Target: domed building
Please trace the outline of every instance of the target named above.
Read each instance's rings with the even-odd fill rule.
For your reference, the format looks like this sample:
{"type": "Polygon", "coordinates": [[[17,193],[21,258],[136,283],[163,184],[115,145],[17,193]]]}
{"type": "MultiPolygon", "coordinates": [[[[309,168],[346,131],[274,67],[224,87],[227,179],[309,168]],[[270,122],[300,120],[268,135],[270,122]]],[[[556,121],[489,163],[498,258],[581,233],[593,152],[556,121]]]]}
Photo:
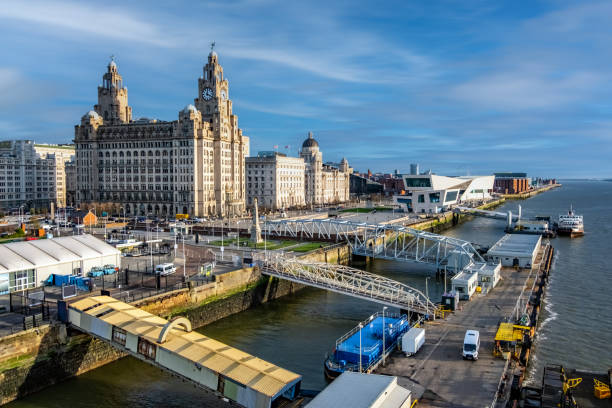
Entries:
{"type": "Polygon", "coordinates": [[[306,204],[312,206],[342,203],[348,201],[350,197],[349,189],[350,187],[350,169],[348,165],[348,161],[344,158],[339,166],[334,166],[323,163],[322,153],[319,149],[319,144],[314,138],[312,132],[309,132],[308,137],[303,143],[300,155],[304,160],[305,164],[305,196],[306,204]]]}
{"type": "Polygon", "coordinates": [[[232,102],[229,98],[229,86],[219,62],[217,53],[211,50],[198,83],[197,98],[178,113],[178,120],[166,121],[143,118],[132,120],[132,109],[128,104],[128,93],[114,59],[109,63],[98,88],[98,102],[90,112],[82,117],[80,124],[75,127],[77,189],[75,203],[107,208],[112,212],[124,211],[129,216],[153,214],[162,217],[172,217],[179,214],[202,217],[211,215],[230,216],[244,213],[246,204],[245,187],[245,157],[249,155],[249,139],[238,126],[238,117],[232,113],[232,102]]]}

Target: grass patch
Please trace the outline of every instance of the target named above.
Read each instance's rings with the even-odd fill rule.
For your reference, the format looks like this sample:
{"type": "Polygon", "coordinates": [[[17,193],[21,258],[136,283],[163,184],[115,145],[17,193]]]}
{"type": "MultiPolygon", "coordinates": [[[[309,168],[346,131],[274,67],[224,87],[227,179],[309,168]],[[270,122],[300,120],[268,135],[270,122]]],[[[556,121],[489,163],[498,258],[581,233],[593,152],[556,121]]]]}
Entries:
{"type": "Polygon", "coordinates": [[[36,356],[32,354],[22,354],[22,355],[3,361],[0,365],[0,372],[12,369],[24,365],[29,364],[35,360],[36,356]]]}
{"type": "MultiPolygon", "coordinates": [[[[256,245],[251,241],[245,238],[246,239],[240,239],[240,247],[245,247],[261,249],[265,249],[274,250],[284,248],[296,244],[296,241],[287,241],[269,240],[266,242],[261,242],[256,245]]],[[[226,246],[234,245],[238,244],[238,240],[234,238],[231,238],[226,240],[221,241],[221,240],[212,241],[209,243],[210,245],[221,246],[221,245],[226,246]]]]}
{"type": "Polygon", "coordinates": [[[220,295],[211,296],[203,300],[197,304],[191,304],[183,306],[178,306],[172,309],[171,310],[167,318],[170,319],[176,316],[183,316],[189,311],[203,306],[218,301],[228,298],[235,295],[239,293],[246,292],[250,290],[263,284],[267,284],[269,279],[272,279],[268,277],[262,277],[256,281],[239,287],[232,290],[224,293],[220,295]]]}
{"type": "Polygon", "coordinates": [[[291,249],[291,251],[298,252],[307,252],[327,246],[329,244],[322,242],[308,242],[291,249]]]}
{"type": "Polygon", "coordinates": [[[392,208],[382,207],[376,207],[372,208],[353,208],[343,209],[338,212],[349,213],[347,212],[356,213],[370,213],[374,211],[392,211],[392,208]]]}

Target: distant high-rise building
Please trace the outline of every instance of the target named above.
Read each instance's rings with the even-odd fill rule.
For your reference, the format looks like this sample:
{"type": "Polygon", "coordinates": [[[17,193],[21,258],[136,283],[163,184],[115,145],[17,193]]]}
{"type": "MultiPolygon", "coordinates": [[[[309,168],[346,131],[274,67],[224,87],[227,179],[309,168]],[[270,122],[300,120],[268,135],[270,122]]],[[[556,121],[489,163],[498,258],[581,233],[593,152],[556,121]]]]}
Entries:
{"type": "Polygon", "coordinates": [[[45,158],[55,160],[55,199],[53,201],[57,207],[65,207],[67,204],[67,187],[66,164],[74,159],[75,153],[75,149],[74,145],[35,144],[34,147],[37,153],[41,158],[45,158]]]}
{"type": "Polygon", "coordinates": [[[410,175],[418,175],[419,173],[419,164],[410,164],[410,175]]]}
{"type": "Polygon", "coordinates": [[[0,141],[0,209],[4,211],[14,210],[22,206],[26,209],[49,209],[51,202],[60,207],[65,205],[65,180],[64,165],[74,154],[74,150],[71,146],[53,145],[36,145],[32,140],[10,140],[8,141],[0,141]]]}

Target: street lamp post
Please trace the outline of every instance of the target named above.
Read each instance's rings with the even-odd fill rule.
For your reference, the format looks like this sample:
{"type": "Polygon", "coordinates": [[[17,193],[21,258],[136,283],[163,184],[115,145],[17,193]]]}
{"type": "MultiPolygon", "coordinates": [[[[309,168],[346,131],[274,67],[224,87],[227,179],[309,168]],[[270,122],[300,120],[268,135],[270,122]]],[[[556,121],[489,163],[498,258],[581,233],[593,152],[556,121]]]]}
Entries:
{"type": "Polygon", "coordinates": [[[425,291],[426,289],[427,306],[427,312],[429,315],[429,304],[428,287],[428,280],[430,279],[429,275],[427,278],[426,276],[426,285],[425,291]]]}
{"type": "Polygon", "coordinates": [[[363,326],[362,323],[359,323],[359,371],[361,374],[362,370],[362,330],[363,326]]]}
{"type": "Polygon", "coordinates": [[[386,329],[385,322],[385,310],[389,308],[385,306],[384,308],[383,306],[382,317],[382,323],[383,329],[382,338],[383,348],[382,361],[382,365],[385,366],[386,351],[385,342],[385,333],[386,329]]]}

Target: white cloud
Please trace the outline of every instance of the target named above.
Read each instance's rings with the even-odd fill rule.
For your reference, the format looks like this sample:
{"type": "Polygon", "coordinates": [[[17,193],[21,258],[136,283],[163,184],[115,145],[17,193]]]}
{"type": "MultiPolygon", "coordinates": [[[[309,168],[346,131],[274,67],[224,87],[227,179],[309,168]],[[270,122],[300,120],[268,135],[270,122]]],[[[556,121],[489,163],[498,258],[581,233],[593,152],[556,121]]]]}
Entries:
{"type": "Polygon", "coordinates": [[[0,8],[0,19],[18,20],[33,24],[28,28],[34,30],[38,24],[64,29],[71,31],[73,37],[75,32],[110,38],[126,40],[163,46],[172,46],[172,41],[156,26],[143,19],[134,17],[124,9],[102,6],[89,6],[81,3],[61,1],[50,1],[30,0],[32,1],[5,3],[0,8]]]}

